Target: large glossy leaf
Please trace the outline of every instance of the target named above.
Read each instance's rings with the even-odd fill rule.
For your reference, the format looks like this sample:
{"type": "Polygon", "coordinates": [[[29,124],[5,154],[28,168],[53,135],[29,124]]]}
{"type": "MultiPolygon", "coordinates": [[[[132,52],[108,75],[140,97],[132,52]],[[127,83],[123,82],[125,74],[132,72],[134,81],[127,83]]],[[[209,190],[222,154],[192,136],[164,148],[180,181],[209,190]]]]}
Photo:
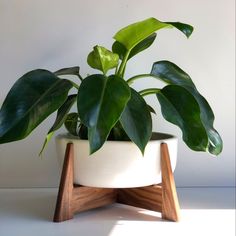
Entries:
{"type": "Polygon", "coordinates": [[[57,114],[56,119],[53,125],[50,129],[46,137],[41,150],[40,152],[40,156],[41,155],[43,151],[53,136],[54,132],[60,128],[62,128],[61,127],[65,121],[70,110],[74,103],[75,103],[77,95],[69,95],[67,99],[63,105],[59,108],[57,114]]]}
{"type": "Polygon", "coordinates": [[[166,61],[161,61],[154,63],[152,69],[151,74],[159,79],[160,79],[169,84],[178,85],[182,86],[186,89],[193,95],[197,102],[200,108],[201,113],[200,116],[203,124],[206,130],[208,137],[208,147],[207,151],[214,155],[218,155],[222,151],[223,143],[221,138],[217,131],[213,128],[214,119],[214,115],[212,110],[210,106],[204,97],[199,93],[189,75],[172,62],[166,61]]]}
{"type": "Polygon", "coordinates": [[[72,84],[68,80],[60,79],[50,72],[46,70],[37,69],[27,73],[16,82],[9,92],[4,102],[0,111],[0,143],[5,143],[22,139],[28,135],[46,118],[60,107],[65,101],[68,95],[68,91],[72,88],[72,84]]]}
{"type": "Polygon", "coordinates": [[[169,61],[163,60],[165,61],[159,61],[154,63],[152,67],[151,74],[152,75],[155,77],[155,76],[159,79],[160,79],[169,84],[173,84],[183,86],[188,86],[194,88],[195,88],[195,86],[192,80],[189,75],[176,65],[173,63],[169,61]]]}
{"type": "Polygon", "coordinates": [[[169,28],[174,27],[181,31],[182,32],[188,37],[190,36],[193,30],[193,27],[187,24],[185,24],[178,22],[162,22],[154,18],[148,18],[148,19],[132,24],[122,29],[115,34],[114,39],[119,42],[125,46],[127,50],[131,50],[133,48],[139,43],[158,30],[162,29],[163,28],[169,28]]]}
{"type": "Polygon", "coordinates": [[[118,65],[119,59],[119,58],[118,54],[116,54],[101,46],[95,46],[92,52],[90,53],[89,54],[87,60],[88,64],[93,68],[97,69],[101,71],[105,74],[106,74],[108,70],[114,68],[118,65]]]}
{"type": "Polygon", "coordinates": [[[137,92],[133,89],[131,89],[131,97],[126,106],[125,109],[122,114],[120,121],[126,133],[133,142],[138,146],[142,153],[144,153],[145,147],[151,136],[152,130],[152,124],[151,115],[148,106],[142,96],[137,92]]]}
{"type": "Polygon", "coordinates": [[[90,153],[97,151],[104,143],[108,137],[109,133],[118,120],[124,108],[130,97],[130,89],[125,81],[119,77],[115,76],[111,76],[107,77],[102,75],[91,75],[83,80],[80,86],[77,103],[78,107],[78,112],[82,123],[88,127],[88,134],[90,145],[90,153]]]}
{"type": "Polygon", "coordinates": [[[157,97],[161,106],[161,110],[164,118],[168,121],[178,126],[182,130],[184,142],[193,150],[198,151],[206,151],[208,146],[208,137],[204,126],[201,119],[201,114],[200,109],[198,103],[194,97],[189,91],[182,87],[177,85],[168,85],[162,89],[157,93],[157,97]]]}
{"type": "MultiPolygon", "coordinates": [[[[134,56],[140,52],[150,47],[154,41],[156,37],[156,33],[153,33],[153,34],[149,36],[140,42],[130,51],[128,59],[132,58],[134,56]]],[[[118,54],[122,61],[127,51],[126,47],[124,45],[117,41],[115,41],[112,46],[112,50],[113,52],[118,54]]]]}

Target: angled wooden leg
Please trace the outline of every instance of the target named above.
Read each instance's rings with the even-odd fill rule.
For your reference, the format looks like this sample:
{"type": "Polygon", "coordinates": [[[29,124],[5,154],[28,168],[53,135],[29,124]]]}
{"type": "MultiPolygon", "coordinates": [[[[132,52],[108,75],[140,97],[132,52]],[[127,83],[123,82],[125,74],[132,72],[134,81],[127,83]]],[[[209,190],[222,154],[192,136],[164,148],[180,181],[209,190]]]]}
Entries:
{"type": "Polygon", "coordinates": [[[118,195],[117,202],[124,204],[142,208],[155,211],[162,213],[162,218],[172,221],[179,221],[179,205],[176,190],[173,174],[171,167],[170,159],[168,151],[168,146],[164,142],[161,146],[161,162],[162,182],[161,184],[144,187],[134,188],[118,189],[118,195]]]}
{"type": "Polygon", "coordinates": [[[72,195],[73,189],[73,166],[74,154],[73,145],[72,143],[68,143],[66,149],[64,161],[62,171],[57,200],[55,212],[53,221],[55,222],[59,222],[74,218],[73,217],[73,214],[71,210],[72,195]]]}
{"type": "Polygon", "coordinates": [[[82,186],[73,184],[73,177],[74,149],[72,143],[68,143],[66,149],[61,178],[57,199],[53,222],[60,222],[68,220],[73,218],[75,212],[79,212],[114,203],[116,200],[117,193],[116,189],[99,188],[89,187],[82,186]]]}
{"type": "Polygon", "coordinates": [[[161,146],[161,162],[162,182],[162,218],[173,221],[179,221],[180,217],[180,209],[176,190],[174,178],[171,166],[169,154],[168,147],[166,143],[162,143],[161,146]]]}

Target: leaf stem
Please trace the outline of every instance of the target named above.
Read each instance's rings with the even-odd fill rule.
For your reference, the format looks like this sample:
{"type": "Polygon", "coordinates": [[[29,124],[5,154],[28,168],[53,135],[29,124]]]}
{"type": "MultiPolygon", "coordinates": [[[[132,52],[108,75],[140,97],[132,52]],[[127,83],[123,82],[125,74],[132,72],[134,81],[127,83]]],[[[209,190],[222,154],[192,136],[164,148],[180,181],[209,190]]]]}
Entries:
{"type": "Polygon", "coordinates": [[[83,79],[82,76],[78,73],[77,75],[78,77],[81,81],[82,83],[83,79]]]}
{"type": "Polygon", "coordinates": [[[127,82],[129,85],[133,83],[135,80],[146,77],[152,77],[153,79],[153,76],[149,74],[139,74],[141,75],[137,75],[132,77],[127,80],[127,82]]]}
{"type": "Polygon", "coordinates": [[[79,89],[79,85],[78,85],[72,81],[69,81],[72,83],[73,87],[75,87],[78,91],[79,89]]]}
{"type": "Polygon", "coordinates": [[[152,94],[156,94],[160,92],[160,89],[156,88],[149,88],[147,89],[146,89],[139,91],[139,94],[142,96],[146,96],[152,94]]]}
{"type": "Polygon", "coordinates": [[[122,61],[122,62],[118,70],[117,75],[123,78],[126,65],[130,52],[130,50],[128,50],[125,55],[123,60],[122,61]]]}
{"type": "Polygon", "coordinates": [[[118,64],[115,69],[115,74],[117,74],[118,70],[118,64]]]}

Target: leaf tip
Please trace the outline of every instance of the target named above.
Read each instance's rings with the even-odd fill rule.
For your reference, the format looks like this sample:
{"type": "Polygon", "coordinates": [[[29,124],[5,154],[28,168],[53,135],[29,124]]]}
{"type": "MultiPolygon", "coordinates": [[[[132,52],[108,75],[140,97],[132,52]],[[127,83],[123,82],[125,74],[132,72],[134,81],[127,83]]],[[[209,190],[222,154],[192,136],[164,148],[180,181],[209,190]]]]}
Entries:
{"type": "Polygon", "coordinates": [[[190,36],[191,36],[194,30],[194,27],[190,25],[189,24],[184,33],[188,39],[190,36]]]}

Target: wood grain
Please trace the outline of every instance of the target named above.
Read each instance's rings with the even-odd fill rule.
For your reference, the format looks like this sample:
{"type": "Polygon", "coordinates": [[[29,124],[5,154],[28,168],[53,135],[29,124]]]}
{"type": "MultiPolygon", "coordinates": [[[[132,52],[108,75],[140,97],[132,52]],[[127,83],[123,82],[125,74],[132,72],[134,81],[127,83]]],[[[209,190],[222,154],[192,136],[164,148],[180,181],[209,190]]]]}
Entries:
{"type": "Polygon", "coordinates": [[[162,142],[161,147],[161,162],[162,182],[162,218],[173,221],[179,221],[180,217],[180,209],[176,190],[174,178],[171,166],[170,158],[167,144],[162,142]]]}
{"type": "Polygon", "coordinates": [[[152,186],[143,187],[135,188],[130,188],[118,189],[118,195],[117,202],[120,203],[146,209],[161,212],[162,210],[162,187],[159,185],[154,185],[152,186]]]}
{"type": "Polygon", "coordinates": [[[86,187],[82,186],[78,186],[73,189],[72,203],[71,208],[73,212],[73,213],[87,210],[103,206],[117,202],[116,201],[116,197],[117,193],[116,189],[102,188],[86,187]]]}
{"type": "Polygon", "coordinates": [[[73,185],[73,168],[74,152],[73,145],[72,143],[68,143],[66,149],[64,161],[62,171],[57,200],[55,212],[53,221],[55,222],[59,222],[74,218],[73,217],[73,214],[71,210],[72,195],[73,185]]]}

